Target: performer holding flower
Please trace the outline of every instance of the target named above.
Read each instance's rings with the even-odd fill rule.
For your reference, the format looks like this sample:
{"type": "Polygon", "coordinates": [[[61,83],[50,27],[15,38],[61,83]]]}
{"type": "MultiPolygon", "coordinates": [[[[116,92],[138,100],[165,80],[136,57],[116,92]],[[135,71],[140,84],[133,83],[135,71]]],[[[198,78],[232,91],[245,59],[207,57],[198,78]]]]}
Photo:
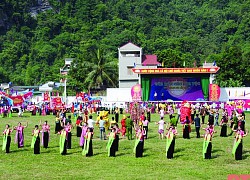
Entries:
{"type": "Polygon", "coordinates": [[[32,133],[33,138],[32,136],[31,148],[34,149],[34,154],[40,154],[40,136],[39,138],[40,131],[37,124],[36,126],[35,124],[35,128],[32,133]]]}
{"type": "Polygon", "coordinates": [[[6,153],[9,153],[10,151],[11,135],[10,137],[12,130],[13,132],[12,128],[11,130],[9,124],[6,124],[5,130],[3,132],[3,144],[2,148],[3,152],[5,149],[6,153]]]}

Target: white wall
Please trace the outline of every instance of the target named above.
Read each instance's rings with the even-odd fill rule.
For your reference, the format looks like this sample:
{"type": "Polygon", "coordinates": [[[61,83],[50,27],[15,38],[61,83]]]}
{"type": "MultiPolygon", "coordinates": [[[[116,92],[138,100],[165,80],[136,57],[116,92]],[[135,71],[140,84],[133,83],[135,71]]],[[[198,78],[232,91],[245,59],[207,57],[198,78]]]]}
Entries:
{"type": "Polygon", "coordinates": [[[109,102],[127,102],[132,101],[131,92],[131,88],[107,88],[107,97],[106,101],[109,102]]]}
{"type": "Polygon", "coordinates": [[[228,87],[224,88],[220,88],[220,93],[221,91],[219,101],[227,101],[231,99],[250,99],[250,87],[228,87]]]}

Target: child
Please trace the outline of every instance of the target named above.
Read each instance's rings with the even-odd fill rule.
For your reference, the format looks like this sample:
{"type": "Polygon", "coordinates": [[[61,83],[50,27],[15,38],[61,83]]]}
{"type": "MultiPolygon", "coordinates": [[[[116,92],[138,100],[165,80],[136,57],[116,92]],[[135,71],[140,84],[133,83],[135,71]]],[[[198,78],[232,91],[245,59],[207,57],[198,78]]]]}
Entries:
{"type": "Polygon", "coordinates": [[[164,124],[166,124],[164,120],[163,121],[163,117],[161,117],[161,120],[157,123],[155,123],[159,125],[158,131],[159,135],[159,139],[163,139],[164,133],[164,124]]]}

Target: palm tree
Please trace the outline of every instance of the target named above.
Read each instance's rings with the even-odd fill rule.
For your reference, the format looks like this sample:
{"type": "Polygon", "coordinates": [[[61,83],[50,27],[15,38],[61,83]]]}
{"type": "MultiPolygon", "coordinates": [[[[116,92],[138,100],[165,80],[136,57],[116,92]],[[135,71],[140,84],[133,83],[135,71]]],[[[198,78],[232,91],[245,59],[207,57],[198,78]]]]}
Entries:
{"type": "Polygon", "coordinates": [[[89,54],[89,57],[85,57],[84,59],[85,59],[82,63],[82,68],[83,66],[85,71],[86,77],[84,83],[87,87],[89,91],[92,88],[99,88],[103,86],[106,87],[117,87],[118,77],[118,60],[111,55],[113,54],[104,54],[104,51],[98,48],[96,49],[92,49],[89,54]]]}

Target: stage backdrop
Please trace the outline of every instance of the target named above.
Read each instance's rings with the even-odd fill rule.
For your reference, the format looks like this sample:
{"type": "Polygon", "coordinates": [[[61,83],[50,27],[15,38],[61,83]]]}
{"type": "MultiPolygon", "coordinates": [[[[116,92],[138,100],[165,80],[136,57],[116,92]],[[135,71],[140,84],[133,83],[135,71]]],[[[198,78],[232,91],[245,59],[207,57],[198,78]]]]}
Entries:
{"type": "MultiPolygon", "coordinates": [[[[150,98],[148,98],[152,101],[166,100],[170,99],[175,101],[186,100],[192,100],[192,101],[196,100],[200,100],[204,99],[204,95],[205,93],[207,97],[206,91],[204,94],[204,91],[202,87],[202,78],[190,77],[183,78],[177,77],[164,77],[160,78],[153,78],[151,79],[150,98]],[[155,95],[157,95],[156,99],[155,95]]],[[[205,89],[208,89],[208,85],[207,83],[207,88],[205,89]]]]}

